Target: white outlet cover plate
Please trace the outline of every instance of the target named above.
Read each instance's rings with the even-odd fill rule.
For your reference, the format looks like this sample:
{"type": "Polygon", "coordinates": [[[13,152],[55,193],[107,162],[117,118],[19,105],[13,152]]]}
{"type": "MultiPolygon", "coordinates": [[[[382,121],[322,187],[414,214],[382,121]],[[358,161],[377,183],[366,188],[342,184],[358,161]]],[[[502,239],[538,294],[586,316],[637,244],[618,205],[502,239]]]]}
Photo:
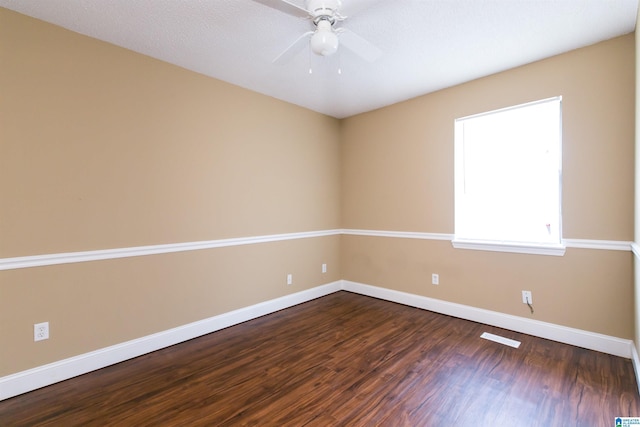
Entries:
{"type": "Polygon", "coordinates": [[[42,323],[34,324],[34,341],[38,341],[45,340],[49,338],[49,324],[48,322],[44,322],[42,323]]]}

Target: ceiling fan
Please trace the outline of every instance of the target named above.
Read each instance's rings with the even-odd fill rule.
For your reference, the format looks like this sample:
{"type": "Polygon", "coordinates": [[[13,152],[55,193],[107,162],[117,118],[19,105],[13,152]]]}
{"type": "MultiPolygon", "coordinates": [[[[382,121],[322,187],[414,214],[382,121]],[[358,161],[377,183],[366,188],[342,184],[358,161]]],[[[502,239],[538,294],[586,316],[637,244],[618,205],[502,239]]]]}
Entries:
{"type": "Polygon", "coordinates": [[[344,21],[347,17],[340,14],[341,0],[305,0],[305,8],[298,5],[288,0],[254,0],[294,16],[311,20],[314,29],[301,35],[279,55],[272,62],[276,64],[283,64],[289,61],[308,45],[312,52],[321,56],[330,56],[338,50],[339,46],[343,46],[363,59],[370,62],[377,60],[382,54],[380,49],[352,31],[342,27],[337,27],[336,23],[344,21]]]}

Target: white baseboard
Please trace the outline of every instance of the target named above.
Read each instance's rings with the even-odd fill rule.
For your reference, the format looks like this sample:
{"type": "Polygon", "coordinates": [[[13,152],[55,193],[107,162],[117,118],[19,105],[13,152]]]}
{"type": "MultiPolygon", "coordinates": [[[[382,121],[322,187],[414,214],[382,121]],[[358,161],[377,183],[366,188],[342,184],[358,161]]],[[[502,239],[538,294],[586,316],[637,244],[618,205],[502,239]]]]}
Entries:
{"type": "Polygon", "coordinates": [[[348,291],[456,317],[499,327],[601,352],[632,359],[639,385],[640,359],[632,341],[572,328],[463,305],[398,291],[349,281],[342,280],[250,306],[175,328],[17,373],[0,378],[0,401],[21,394],[176,344],[320,297],[342,290],[348,291]]]}
{"type": "Polygon", "coordinates": [[[640,357],[637,350],[635,345],[632,345],[632,355],[631,360],[633,364],[635,375],[639,393],[640,393],[640,357]]]}
{"type": "Polygon", "coordinates": [[[0,378],[0,400],[2,400],[96,370],[210,333],[271,313],[339,291],[342,283],[338,281],[250,306],[168,330],[52,363],[0,378]]]}
{"type": "Polygon", "coordinates": [[[502,328],[572,345],[609,354],[626,358],[632,358],[633,341],[558,325],[478,308],[384,288],[343,280],[342,289],[356,293],[398,303],[456,317],[502,328]]]}

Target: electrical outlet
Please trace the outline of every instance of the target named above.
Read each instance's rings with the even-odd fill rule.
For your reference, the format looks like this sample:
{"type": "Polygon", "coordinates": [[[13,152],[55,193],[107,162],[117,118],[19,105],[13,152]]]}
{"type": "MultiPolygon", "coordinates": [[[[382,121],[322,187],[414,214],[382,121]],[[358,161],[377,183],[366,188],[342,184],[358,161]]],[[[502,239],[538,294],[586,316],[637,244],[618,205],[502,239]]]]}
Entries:
{"type": "Polygon", "coordinates": [[[287,285],[292,285],[292,274],[288,274],[287,277],[287,285]]]}
{"type": "Polygon", "coordinates": [[[432,274],[432,284],[435,285],[439,285],[439,274],[434,274],[436,273],[432,274]]]}
{"type": "Polygon", "coordinates": [[[525,304],[533,304],[532,297],[532,292],[530,291],[522,291],[522,302],[525,304]]]}
{"type": "Polygon", "coordinates": [[[42,323],[34,324],[34,341],[38,341],[45,340],[49,338],[49,324],[48,322],[44,322],[42,323]]]}
{"type": "Polygon", "coordinates": [[[327,271],[327,264],[324,264],[323,262],[321,269],[322,273],[326,273],[327,271]]]}

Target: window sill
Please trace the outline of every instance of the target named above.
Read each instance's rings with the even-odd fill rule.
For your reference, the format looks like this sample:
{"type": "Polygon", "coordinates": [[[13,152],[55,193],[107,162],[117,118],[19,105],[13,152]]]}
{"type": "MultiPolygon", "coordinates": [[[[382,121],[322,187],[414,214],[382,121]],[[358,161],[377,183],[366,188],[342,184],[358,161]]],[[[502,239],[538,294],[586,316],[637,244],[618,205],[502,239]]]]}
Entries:
{"type": "Polygon", "coordinates": [[[543,255],[564,256],[566,248],[564,244],[543,244],[502,242],[477,240],[459,239],[454,239],[452,242],[453,247],[457,249],[465,249],[489,251],[543,255]]]}

